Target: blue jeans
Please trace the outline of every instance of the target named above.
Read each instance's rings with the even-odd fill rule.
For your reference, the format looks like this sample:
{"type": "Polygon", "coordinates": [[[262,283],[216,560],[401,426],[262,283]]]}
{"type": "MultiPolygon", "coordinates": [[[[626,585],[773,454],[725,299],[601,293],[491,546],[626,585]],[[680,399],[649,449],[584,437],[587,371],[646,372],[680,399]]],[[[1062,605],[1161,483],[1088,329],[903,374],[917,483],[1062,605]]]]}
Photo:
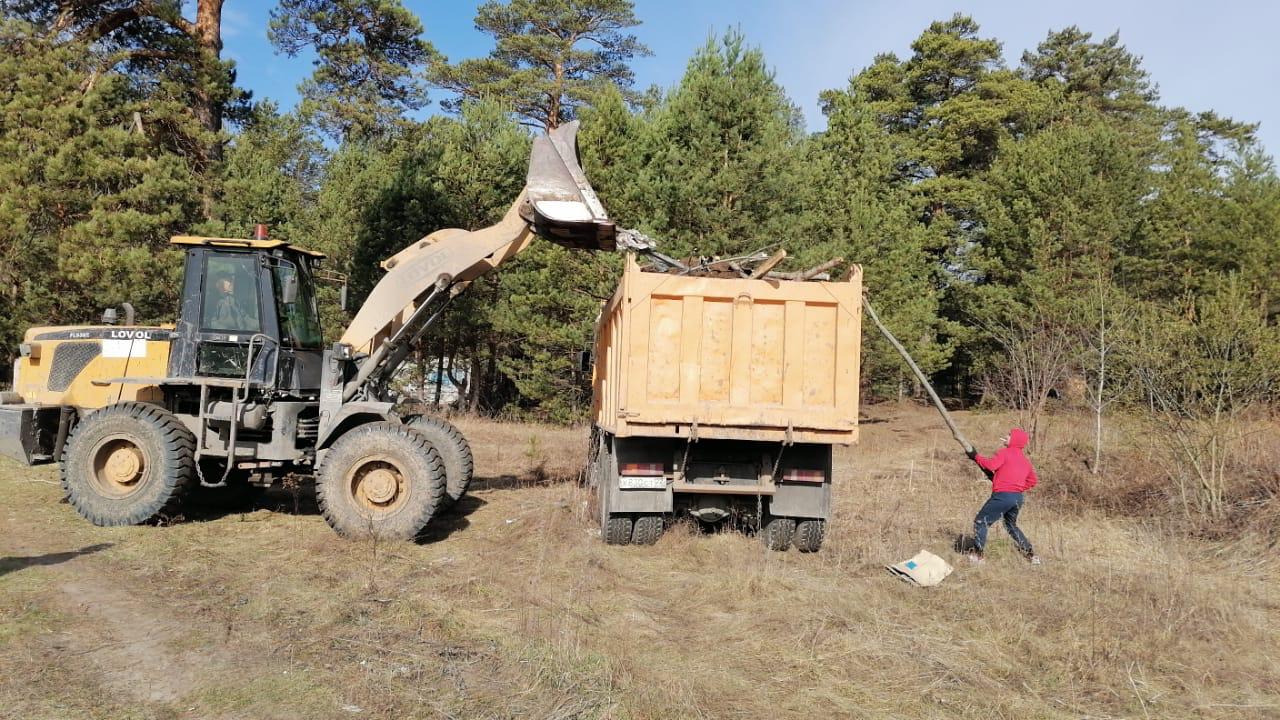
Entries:
{"type": "Polygon", "coordinates": [[[1023,493],[998,492],[992,494],[977,514],[974,522],[975,534],[975,545],[977,552],[982,553],[986,545],[988,527],[1002,519],[1007,530],[1021,554],[1029,556],[1033,554],[1031,543],[1017,526],[1016,521],[1024,500],[1023,493]]]}

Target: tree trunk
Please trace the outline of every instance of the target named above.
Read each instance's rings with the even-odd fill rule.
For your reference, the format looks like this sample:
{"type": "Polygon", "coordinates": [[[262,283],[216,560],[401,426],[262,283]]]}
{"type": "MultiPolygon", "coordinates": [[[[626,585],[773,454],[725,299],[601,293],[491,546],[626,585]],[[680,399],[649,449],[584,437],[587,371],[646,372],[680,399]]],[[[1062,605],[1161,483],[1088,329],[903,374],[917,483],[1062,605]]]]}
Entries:
{"type": "Polygon", "coordinates": [[[1100,362],[1096,394],[1094,399],[1095,421],[1095,446],[1094,461],[1091,469],[1093,474],[1097,476],[1100,472],[1100,466],[1102,453],[1103,433],[1103,417],[1105,382],[1105,353],[1103,353],[1100,362]]]}
{"type": "MultiPolygon", "coordinates": [[[[498,350],[495,343],[491,342],[488,343],[488,355],[485,374],[485,390],[487,390],[492,394],[496,386],[497,372],[497,360],[498,350]]],[[[491,398],[487,408],[491,409],[495,404],[491,398]]],[[[479,401],[476,409],[480,407],[479,401]]]]}
{"type": "Polygon", "coordinates": [[[416,350],[416,362],[418,367],[419,377],[418,390],[416,400],[421,404],[425,404],[426,400],[426,388],[428,380],[428,371],[423,351],[420,344],[416,350]]]}
{"type": "Polygon", "coordinates": [[[469,375],[469,396],[466,406],[467,411],[473,414],[477,413],[480,401],[481,387],[483,383],[482,370],[482,360],[477,351],[472,357],[469,375]]]}
{"type": "Polygon", "coordinates": [[[436,385],[432,407],[439,411],[441,403],[442,389],[445,378],[445,346],[443,338],[440,343],[439,351],[437,355],[436,376],[436,385]]]}
{"type": "Polygon", "coordinates": [[[558,59],[555,63],[553,71],[555,79],[553,96],[550,99],[547,121],[547,131],[553,130],[559,126],[560,122],[561,100],[563,96],[564,74],[565,70],[563,60],[558,59]]]}
{"type": "MultiPolygon", "coordinates": [[[[195,41],[208,62],[215,65],[220,61],[221,41],[221,17],[224,0],[199,0],[197,7],[196,20],[187,32],[195,41]]],[[[193,109],[204,127],[212,132],[219,132],[222,127],[222,107],[211,98],[207,87],[198,84],[195,90],[196,105],[193,109]]],[[[210,153],[210,159],[215,160],[220,159],[222,147],[220,141],[216,141],[210,153]]]]}
{"type": "MultiPolygon", "coordinates": [[[[222,46],[220,25],[224,0],[198,0],[196,22],[186,30],[197,44],[201,56],[199,62],[209,65],[207,71],[211,74],[219,65],[222,46]]],[[[197,83],[193,92],[193,113],[205,129],[213,133],[220,133],[223,122],[223,107],[211,94],[207,83],[197,83]]],[[[215,199],[213,183],[205,182],[202,192],[202,213],[207,219],[212,217],[215,199]]],[[[223,156],[223,140],[215,135],[206,151],[207,164],[219,163],[223,156]]]]}

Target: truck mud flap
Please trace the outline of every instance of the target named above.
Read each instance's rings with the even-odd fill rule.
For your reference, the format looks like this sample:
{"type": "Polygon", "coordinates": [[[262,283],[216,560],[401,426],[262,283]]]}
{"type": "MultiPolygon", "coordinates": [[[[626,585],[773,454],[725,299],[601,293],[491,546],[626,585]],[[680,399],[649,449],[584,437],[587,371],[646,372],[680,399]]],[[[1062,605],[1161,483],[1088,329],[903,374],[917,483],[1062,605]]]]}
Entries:
{"type": "Polygon", "coordinates": [[[671,513],[673,508],[673,496],[670,486],[663,490],[631,489],[612,488],[609,501],[609,511],[616,512],[657,513],[671,513]]]}
{"type": "MultiPolygon", "coordinates": [[[[42,415],[37,409],[29,406],[0,406],[0,455],[28,465],[51,460],[52,444],[53,439],[41,425],[42,415]]],[[[53,409],[53,424],[56,431],[57,410],[53,409]]]]}
{"type": "Polygon", "coordinates": [[[812,484],[787,483],[778,485],[774,494],[770,500],[769,512],[774,515],[784,517],[828,519],[830,512],[831,482],[812,484]]]}

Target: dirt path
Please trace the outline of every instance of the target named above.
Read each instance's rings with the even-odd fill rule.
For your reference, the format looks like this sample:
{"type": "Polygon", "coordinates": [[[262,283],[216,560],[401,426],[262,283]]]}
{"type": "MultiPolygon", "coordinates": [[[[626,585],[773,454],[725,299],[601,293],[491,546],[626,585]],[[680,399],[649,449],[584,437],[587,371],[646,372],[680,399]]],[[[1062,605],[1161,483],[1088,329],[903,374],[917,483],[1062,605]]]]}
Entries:
{"type": "Polygon", "coordinates": [[[220,661],[217,656],[206,650],[179,651],[174,649],[186,630],[169,614],[169,610],[135,596],[94,570],[83,570],[58,585],[57,602],[68,612],[81,619],[80,626],[89,632],[68,631],[59,635],[66,641],[64,653],[85,658],[101,673],[104,686],[111,690],[125,693],[137,700],[164,703],[173,702],[194,690],[202,677],[213,671],[220,661]]]}
{"type": "Polygon", "coordinates": [[[106,569],[103,553],[113,546],[106,542],[77,549],[41,533],[41,528],[11,517],[0,540],[0,557],[9,558],[7,573],[43,573],[47,579],[41,584],[50,589],[45,598],[56,609],[72,621],[41,639],[53,661],[97,677],[102,687],[116,697],[124,696],[143,703],[172,703],[194,691],[202,679],[227,664],[220,652],[206,648],[182,649],[183,639],[191,634],[193,624],[202,621],[190,616],[176,617],[180,607],[167,603],[145,589],[145,583],[106,569]]]}

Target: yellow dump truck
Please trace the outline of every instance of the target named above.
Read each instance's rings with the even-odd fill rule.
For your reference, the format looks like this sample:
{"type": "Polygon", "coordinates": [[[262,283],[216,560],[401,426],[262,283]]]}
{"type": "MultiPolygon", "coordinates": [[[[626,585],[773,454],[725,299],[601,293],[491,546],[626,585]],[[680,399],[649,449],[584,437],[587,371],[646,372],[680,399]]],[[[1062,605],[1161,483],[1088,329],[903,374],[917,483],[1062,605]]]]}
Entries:
{"type": "Polygon", "coordinates": [[[833,446],[855,443],[858,431],[861,273],[856,265],[846,280],[836,282],[711,277],[644,271],[631,255],[617,291],[605,305],[597,326],[593,367],[593,445],[589,477],[597,490],[602,536],[609,544],[654,543],[670,518],[686,514],[705,524],[717,524],[734,519],[758,530],[766,545],[778,551],[793,545],[808,553],[820,548],[831,506],[833,446]]]}

